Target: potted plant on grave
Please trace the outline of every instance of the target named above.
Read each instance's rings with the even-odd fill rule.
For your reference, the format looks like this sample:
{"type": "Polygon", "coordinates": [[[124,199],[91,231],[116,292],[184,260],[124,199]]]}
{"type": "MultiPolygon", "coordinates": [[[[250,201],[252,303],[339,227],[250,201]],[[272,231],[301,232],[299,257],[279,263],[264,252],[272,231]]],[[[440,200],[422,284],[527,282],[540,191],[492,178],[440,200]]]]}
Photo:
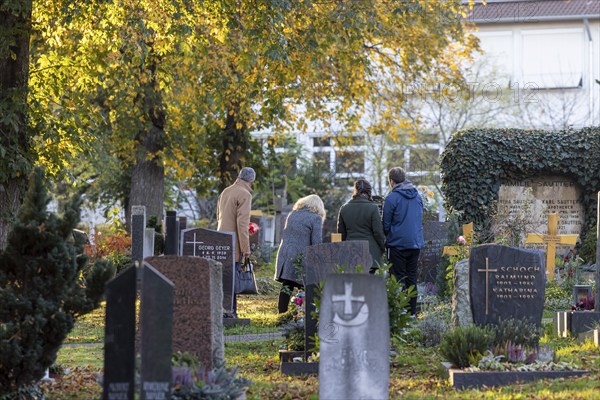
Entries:
{"type": "Polygon", "coordinates": [[[509,384],[519,381],[528,381],[547,378],[560,378],[582,375],[588,371],[579,370],[577,366],[569,362],[561,362],[549,348],[539,346],[540,330],[533,324],[523,320],[509,319],[500,322],[498,325],[481,327],[473,324],[455,328],[445,335],[439,349],[441,354],[449,362],[444,364],[444,372],[450,379],[452,385],[457,388],[478,387],[488,387],[509,384]]]}
{"type": "Polygon", "coordinates": [[[202,367],[196,357],[187,353],[178,352],[173,355],[172,364],[172,400],[245,400],[247,388],[251,385],[251,381],[245,378],[237,376],[238,372],[238,368],[228,369],[223,365],[219,365],[210,370],[202,367]]]}

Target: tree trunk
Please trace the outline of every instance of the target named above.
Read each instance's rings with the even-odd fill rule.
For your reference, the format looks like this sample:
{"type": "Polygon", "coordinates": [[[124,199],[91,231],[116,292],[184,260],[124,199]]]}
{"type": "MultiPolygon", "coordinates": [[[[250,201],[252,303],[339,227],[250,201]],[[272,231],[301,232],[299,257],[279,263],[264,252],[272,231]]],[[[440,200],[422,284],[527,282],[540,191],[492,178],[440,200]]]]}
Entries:
{"type": "Polygon", "coordinates": [[[31,137],[27,125],[27,98],[29,66],[29,43],[31,32],[31,22],[32,0],[25,0],[13,5],[14,9],[7,5],[3,5],[0,9],[0,160],[0,250],[5,249],[8,235],[22,201],[23,195],[27,187],[27,178],[30,172],[32,156],[31,137]]]}
{"type": "Polygon", "coordinates": [[[219,169],[220,173],[219,192],[221,192],[236,179],[239,172],[244,166],[243,164],[247,159],[246,154],[249,148],[250,139],[247,131],[247,127],[245,123],[241,122],[236,118],[239,107],[235,106],[233,108],[234,112],[227,115],[225,127],[223,131],[223,145],[220,157],[219,169]]]}
{"type": "Polygon", "coordinates": [[[157,64],[155,58],[147,67],[153,79],[148,84],[144,91],[144,104],[150,123],[150,128],[140,132],[137,138],[138,144],[136,152],[136,161],[132,172],[130,194],[126,210],[127,226],[129,231],[130,227],[131,206],[142,205],[146,207],[146,219],[156,215],[157,223],[161,223],[163,215],[165,188],[164,166],[160,154],[165,146],[165,133],[164,129],[166,117],[161,94],[154,78],[157,64]]]}

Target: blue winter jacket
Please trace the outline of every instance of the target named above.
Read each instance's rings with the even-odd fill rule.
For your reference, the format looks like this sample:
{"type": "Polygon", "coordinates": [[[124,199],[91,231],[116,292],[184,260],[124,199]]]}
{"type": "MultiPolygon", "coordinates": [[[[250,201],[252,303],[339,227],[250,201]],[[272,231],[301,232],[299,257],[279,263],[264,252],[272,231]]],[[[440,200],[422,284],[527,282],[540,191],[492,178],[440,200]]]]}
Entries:
{"type": "Polygon", "coordinates": [[[383,226],[386,237],[386,247],[391,248],[396,248],[401,250],[410,249],[421,249],[424,245],[422,220],[423,216],[423,201],[416,188],[411,182],[406,180],[394,187],[391,193],[386,196],[383,208],[383,226]]]}

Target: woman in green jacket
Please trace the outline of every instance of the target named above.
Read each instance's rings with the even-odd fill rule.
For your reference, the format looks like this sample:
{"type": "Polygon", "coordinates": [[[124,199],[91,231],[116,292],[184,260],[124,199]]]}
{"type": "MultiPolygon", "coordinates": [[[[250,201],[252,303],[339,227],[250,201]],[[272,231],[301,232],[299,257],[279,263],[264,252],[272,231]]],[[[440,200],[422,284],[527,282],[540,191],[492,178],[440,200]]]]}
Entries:
{"type": "Polygon", "coordinates": [[[352,199],[341,207],[338,216],[338,233],[341,233],[343,241],[350,240],[367,240],[369,243],[369,249],[374,263],[370,267],[370,273],[374,273],[377,268],[382,264],[382,256],[385,249],[385,237],[381,218],[377,204],[373,202],[371,193],[372,191],[371,185],[364,179],[359,179],[355,182],[352,199]]]}

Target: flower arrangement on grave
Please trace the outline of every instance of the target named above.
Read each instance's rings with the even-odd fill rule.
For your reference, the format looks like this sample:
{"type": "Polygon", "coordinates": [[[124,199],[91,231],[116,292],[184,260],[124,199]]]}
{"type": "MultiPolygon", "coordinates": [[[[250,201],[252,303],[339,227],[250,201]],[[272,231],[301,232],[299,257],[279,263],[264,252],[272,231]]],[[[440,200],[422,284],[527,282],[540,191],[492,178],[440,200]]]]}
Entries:
{"type": "Polygon", "coordinates": [[[440,345],[440,353],[456,367],[472,372],[481,371],[539,371],[576,370],[577,366],[569,362],[560,362],[553,351],[549,347],[539,346],[541,331],[536,325],[524,320],[508,319],[497,324],[483,327],[472,324],[455,328],[445,335],[440,345]]]}
{"type": "Polygon", "coordinates": [[[177,352],[173,355],[172,362],[172,399],[176,400],[217,399],[233,399],[243,398],[247,389],[251,385],[251,380],[237,376],[238,372],[238,368],[228,369],[224,365],[219,365],[212,369],[207,369],[202,367],[196,357],[188,353],[177,352]]]}

